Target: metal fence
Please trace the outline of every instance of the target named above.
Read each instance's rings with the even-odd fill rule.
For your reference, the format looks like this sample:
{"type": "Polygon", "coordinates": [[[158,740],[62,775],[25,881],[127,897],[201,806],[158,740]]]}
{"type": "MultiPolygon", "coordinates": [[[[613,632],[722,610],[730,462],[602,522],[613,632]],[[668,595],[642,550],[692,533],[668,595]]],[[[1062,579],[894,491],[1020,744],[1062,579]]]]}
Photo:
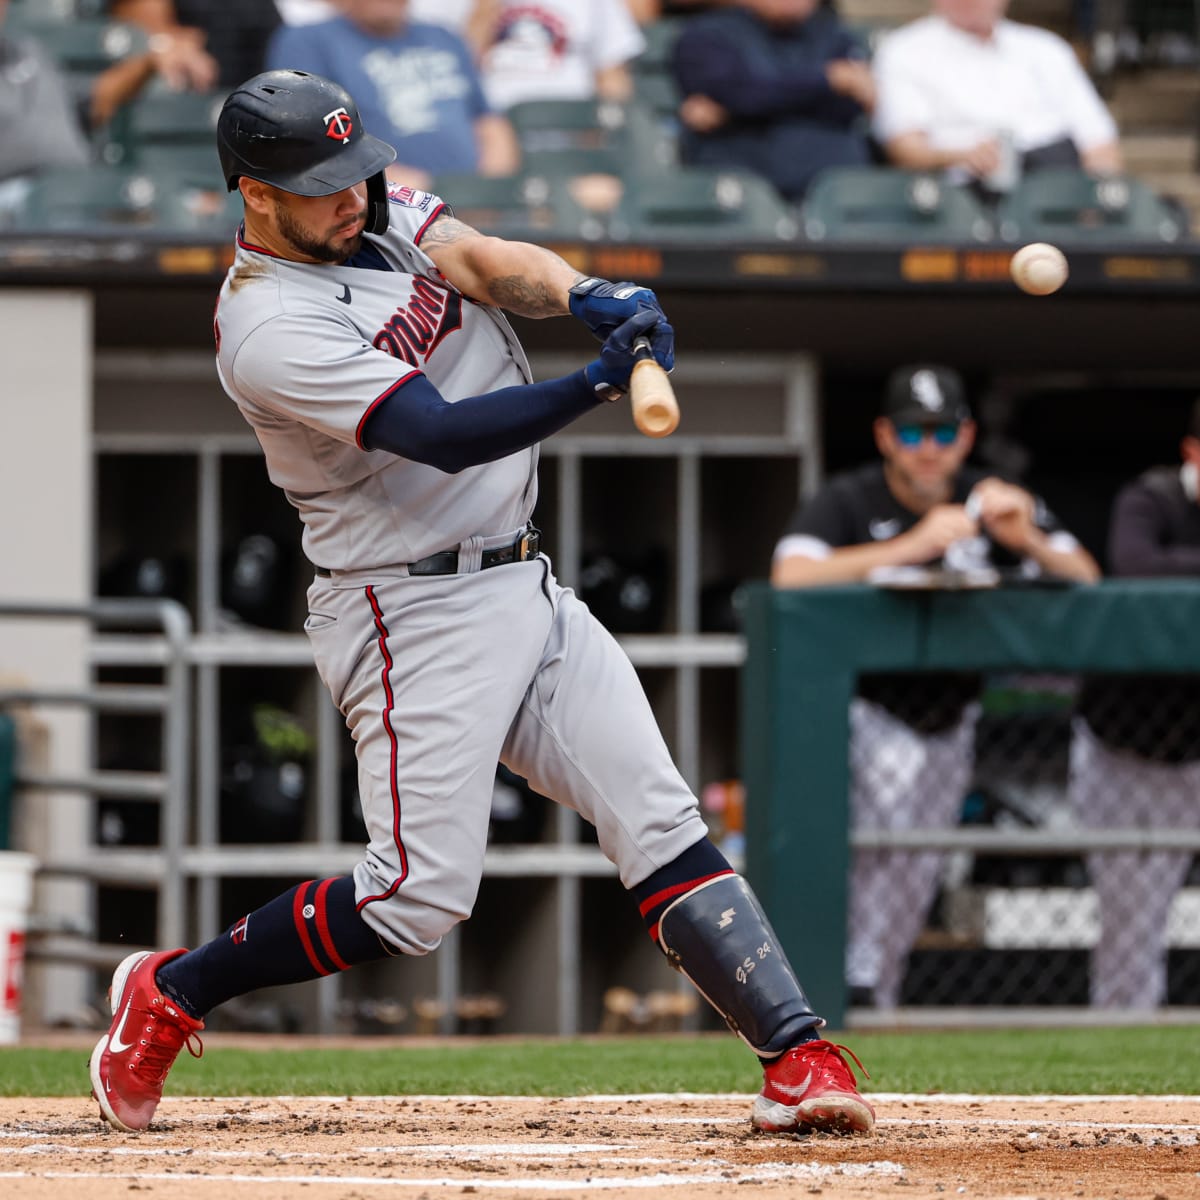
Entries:
{"type": "Polygon", "coordinates": [[[1183,676],[982,676],[929,674],[866,677],[850,717],[852,854],[849,896],[847,972],[851,1007],[883,1013],[898,1006],[1087,1006],[1096,1010],[1145,1011],[1167,1005],[1200,1006],[1200,873],[1193,858],[1200,845],[1200,678],[1183,676]]]}

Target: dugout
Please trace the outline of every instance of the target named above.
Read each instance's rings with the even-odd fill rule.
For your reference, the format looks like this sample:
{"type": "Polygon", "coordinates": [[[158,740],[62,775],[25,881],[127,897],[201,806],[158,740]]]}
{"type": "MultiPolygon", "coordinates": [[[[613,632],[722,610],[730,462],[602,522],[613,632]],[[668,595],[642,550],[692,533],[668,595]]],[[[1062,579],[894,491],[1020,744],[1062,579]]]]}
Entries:
{"type": "MultiPolygon", "coordinates": [[[[588,445],[547,449],[540,512],[557,564],[585,563],[587,534],[639,551],[642,575],[653,571],[649,551],[665,550],[658,621],[623,633],[684,773],[698,790],[739,773],[737,691],[744,646],[726,602],[734,585],[765,576],[771,548],[792,504],[822,473],[860,457],[879,382],[899,361],[944,358],[966,371],[974,395],[994,397],[980,421],[1032,450],[1036,485],[1096,549],[1113,483],[1172,455],[1187,405],[1200,388],[1192,347],[1200,261],[1196,244],[1093,247],[1072,253],[1072,280],[1060,295],[1040,300],[1018,294],[1006,275],[1011,247],[891,247],[824,244],[652,245],[573,242],[556,246],[580,271],[653,284],[679,329],[681,430],[651,454],[618,412],[580,433],[588,445]]],[[[129,587],[128,565],[155,566],[162,589],[187,605],[197,627],[190,651],[196,718],[186,859],[188,911],[199,915],[184,940],[208,935],[304,870],[344,870],[354,852],[338,720],[321,703],[297,620],[304,578],[285,550],[297,540],[294,517],[265,479],[256,448],[211,375],[211,307],[230,251],[222,238],[117,233],[82,239],[0,237],[0,316],[9,362],[4,445],[54,448],[52,471],[41,454],[18,455],[0,485],[6,519],[6,597],[84,603],[98,591],[129,587]],[[238,731],[222,724],[240,695],[289,711],[317,749],[302,764],[298,841],[227,844],[220,807],[238,731]],[[275,543],[280,629],[229,616],[226,569],[231,555],[256,535],[275,543]]],[[[598,1028],[600,996],[608,986],[674,987],[584,829],[555,817],[492,856],[478,911],[522,915],[504,934],[540,965],[533,980],[496,952],[497,932],[478,918],[449,953],[368,985],[414,998],[499,993],[509,1000],[499,1030],[568,1032],[598,1028]],[[598,911],[613,912],[616,928],[601,928],[598,911]]],[[[107,874],[96,908],[92,886],[66,879],[65,913],[91,912],[90,963],[122,937],[140,944],[154,936],[160,823],[152,806],[115,796],[103,802],[55,798],[46,829],[107,874]]],[[[128,643],[58,631],[5,646],[6,665],[76,688],[100,680],[144,682],[155,661],[118,661],[128,643]]],[[[110,766],[153,767],[157,746],[142,728],[104,718],[90,735],[69,729],[70,775],[97,753],[110,766]]],[[[539,369],[591,353],[587,332],[566,321],[520,322],[519,331],[539,369]]],[[[285,1020],[331,1030],[360,998],[325,985],[271,1000],[285,1020]]],[[[96,990],[104,968],[89,966],[65,1010],[74,1011],[96,990]]],[[[441,1028],[454,1028],[453,1008],[442,1007],[441,1028]]]]}

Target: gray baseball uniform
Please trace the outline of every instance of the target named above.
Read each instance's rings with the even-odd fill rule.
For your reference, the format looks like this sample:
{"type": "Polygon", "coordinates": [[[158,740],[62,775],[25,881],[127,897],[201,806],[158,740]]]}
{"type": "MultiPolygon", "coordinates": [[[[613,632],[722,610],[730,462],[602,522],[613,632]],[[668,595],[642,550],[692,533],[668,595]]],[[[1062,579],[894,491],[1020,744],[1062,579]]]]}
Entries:
{"type": "Polygon", "coordinates": [[[473,906],[481,876],[496,761],[503,761],[539,791],[579,812],[597,828],[600,844],[628,888],[674,859],[707,833],[693,796],[674,766],[632,666],[617,644],[569,589],[558,586],[545,556],[481,571],[481,555],[520,536],[536,503],[537,446],[454,474],[362,446],[361,432],[374,407],[415,372],[424,372],[448,401],[530,381],[528,362],[502,314],[459,294],[420,249],[421,237],[445,206],[433,195],[393,186],[390,228],[342,266],[312,265],[279,258],[242,240],[221,294],[215,321],[220,381],[256,432],[272,478],[302,516],[305,552],[321,569],[309,590],[308,631],[317,667],[356,740],[361,802],[371,842],[355,873],[358,911],[389,942],[407,953],[427,953],[473,906]],[[406,564],[450,548],[458,553],[456,574],[411,575],[406,564]]]}

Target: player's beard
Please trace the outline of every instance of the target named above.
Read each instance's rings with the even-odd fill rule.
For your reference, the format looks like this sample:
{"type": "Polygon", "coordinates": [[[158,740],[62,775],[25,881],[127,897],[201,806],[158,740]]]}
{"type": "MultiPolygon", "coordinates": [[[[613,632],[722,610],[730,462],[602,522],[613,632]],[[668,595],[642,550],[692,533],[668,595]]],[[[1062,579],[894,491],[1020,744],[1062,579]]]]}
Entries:
{"type": "Polygon", "coordinates": [[[352,238],[335,243],[319,239],[301,225],[282,202],[276,200],[275,209],[276,220],[280,234],[296,251],[316,261],[338,264],[346,261],[360,250],[362,239],[361,231],[352,238]]]}

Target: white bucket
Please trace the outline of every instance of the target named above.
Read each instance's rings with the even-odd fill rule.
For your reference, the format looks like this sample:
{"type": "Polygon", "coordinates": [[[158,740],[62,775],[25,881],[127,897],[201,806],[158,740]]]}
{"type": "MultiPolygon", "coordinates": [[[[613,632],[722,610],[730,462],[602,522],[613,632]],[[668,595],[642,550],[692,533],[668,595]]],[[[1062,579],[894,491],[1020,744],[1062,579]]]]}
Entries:
{"type": "Polygon", "coordinates": [[[14,852],[0,852],[0,1044],[16,1043],[19,1039],[26,935],[32,900],[33,882],[36,861],[31,855],[14,852]]]}

